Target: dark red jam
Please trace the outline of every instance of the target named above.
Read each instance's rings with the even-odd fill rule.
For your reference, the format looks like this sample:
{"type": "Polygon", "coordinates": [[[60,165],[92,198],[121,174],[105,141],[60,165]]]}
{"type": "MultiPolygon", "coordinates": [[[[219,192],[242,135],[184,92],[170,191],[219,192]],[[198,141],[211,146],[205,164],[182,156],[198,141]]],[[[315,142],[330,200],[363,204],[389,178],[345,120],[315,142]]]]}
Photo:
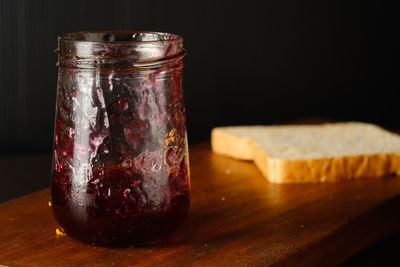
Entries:
{"type": "MultiPolygon", "coordinates": [[[[60,55],[59,80],[58,85],[52,175],[52,205],[55,217],[67,235],[91,244],[108,245],[150,244],[164,239],[180,225],[188,213],[190,184],[189,179],[188,155],[182,82],[182,63],[180,58],[172,65],[146,69],[114,69],[102,62],[96,68],[86,68],[86,61],[74,58],[76,64],[65,64],[67,60],[60,55]]],[[[60,40],[61,51],[72,51],[67,47],[76,40],[60,40]]],[[[113,49],[119,43],[106,43],[105,48],[106,53],[112,53],[113,49]]],[[[136,35],[134,38],[152,38],[142,33],[142,37],[136,35]]],[[[94,40],[102,35],[95,35],[94,40]]]]}
{"type": "MultiPolygon", "coordinates": [[[[85,188],[74,186],[68,173],[55,172],[53,176],[52,197],[52,204],[55,216],[67,234],[71,236],[85,241],[89,243],[109,245],[118,244],[144,244],[159,241],[174,230],[185,218],[189,207],[189,195],[187,165],[186,159],[184,157],[175,173],[171,173],[165,181],[160,184],[159,180],[164,178],[153,175],[142,169],[148,167],[144,165],[140,171],[136,166],[128,167],[123,167],[127,161],[134,161],[138,158],[127,158],[122,164],[105,166],[95,169],[85,188]]],[[[139,157],[146,157],[146,152],[139,157]]]]}

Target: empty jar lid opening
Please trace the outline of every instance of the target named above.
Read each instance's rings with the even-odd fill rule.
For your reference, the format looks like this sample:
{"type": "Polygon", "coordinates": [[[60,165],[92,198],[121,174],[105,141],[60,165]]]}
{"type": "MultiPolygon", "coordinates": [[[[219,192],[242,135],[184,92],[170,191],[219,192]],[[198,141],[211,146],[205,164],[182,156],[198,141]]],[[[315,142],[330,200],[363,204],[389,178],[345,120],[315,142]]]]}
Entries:
{"type": "Polygon", "coordinates": [[[146,43],[150,42],[171,41],[177,41],[182,38],[175,34],[158,32],[132,31],[99,31],[94,32],[85,32],[69,33],[62,35],[61,39],[76,41],[92,42],[109,43],[146,43]]]}

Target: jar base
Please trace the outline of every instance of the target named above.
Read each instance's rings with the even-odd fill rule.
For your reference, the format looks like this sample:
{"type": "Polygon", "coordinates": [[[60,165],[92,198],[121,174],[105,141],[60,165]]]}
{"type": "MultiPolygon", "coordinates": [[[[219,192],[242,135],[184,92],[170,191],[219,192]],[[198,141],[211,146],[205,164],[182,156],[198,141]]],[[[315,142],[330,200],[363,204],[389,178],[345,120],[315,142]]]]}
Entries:
{"type": "Polygon", "coordinates": [[[155,218],[144,221],[140,221],[132,219],[117,220],[110,218],[94,218],[83,220],[79,220],[70,213],[67,217],[68,211],[63,207],[59,207],[54,205],[52,206],[55,218],[67,236],[87,244],[95,246],[116,247],[143,247],[152,246],[168,239],[185,220],[188,210],[186,208],[182,213],[176,214],[176,213],[161,219],[156,220],[155,218]]]}

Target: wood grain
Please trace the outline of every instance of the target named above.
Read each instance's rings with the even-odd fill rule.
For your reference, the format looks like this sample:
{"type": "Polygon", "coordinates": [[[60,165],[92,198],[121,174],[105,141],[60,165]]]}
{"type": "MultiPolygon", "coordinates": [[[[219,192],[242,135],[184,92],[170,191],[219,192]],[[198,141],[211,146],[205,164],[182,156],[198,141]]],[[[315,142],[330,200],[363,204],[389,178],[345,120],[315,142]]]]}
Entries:
{"type": "Polygon", "coordinates": [[[94,247],[78,242],[66,236],[56,235],[57,225],[48,206],[49,194],[48,189],[41,191],[4,203],[0,205],[0,265],[15,266],[181,266],[256,266],[279,265],[306,266],[321,265],[334,266],[365,247],[387,236],[400,230],[400,216],[398,210],[400,206],[400,179],[393,177],[334,183],[298,185],[280,185],[268,183],[252,163],[235,160],[211,153],[209,144],[201,144],[191,147],[192,199],[189,216],[185,223],[170,240],[154,246],[146,247],[116,248],[94,247]]]}

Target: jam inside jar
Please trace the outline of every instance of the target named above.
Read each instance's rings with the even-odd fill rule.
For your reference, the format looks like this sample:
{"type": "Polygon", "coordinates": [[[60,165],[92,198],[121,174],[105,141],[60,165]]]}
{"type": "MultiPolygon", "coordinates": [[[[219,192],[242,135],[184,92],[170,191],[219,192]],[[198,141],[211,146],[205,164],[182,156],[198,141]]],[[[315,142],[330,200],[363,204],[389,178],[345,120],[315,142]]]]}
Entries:
{"type": "Polygon", "coordinates": [[[149,244],[161,241],[180,225],[188,213],[190,184],[187,140],[183,94],[182,74],[184,50],[182,38],[173,34],[153,32],[83,32],[64,35],[58,39],[58,79],[51,188],[52,206],[55,217],[67,235],[88,243],[98,245],[114,245],[149,244]]]}

